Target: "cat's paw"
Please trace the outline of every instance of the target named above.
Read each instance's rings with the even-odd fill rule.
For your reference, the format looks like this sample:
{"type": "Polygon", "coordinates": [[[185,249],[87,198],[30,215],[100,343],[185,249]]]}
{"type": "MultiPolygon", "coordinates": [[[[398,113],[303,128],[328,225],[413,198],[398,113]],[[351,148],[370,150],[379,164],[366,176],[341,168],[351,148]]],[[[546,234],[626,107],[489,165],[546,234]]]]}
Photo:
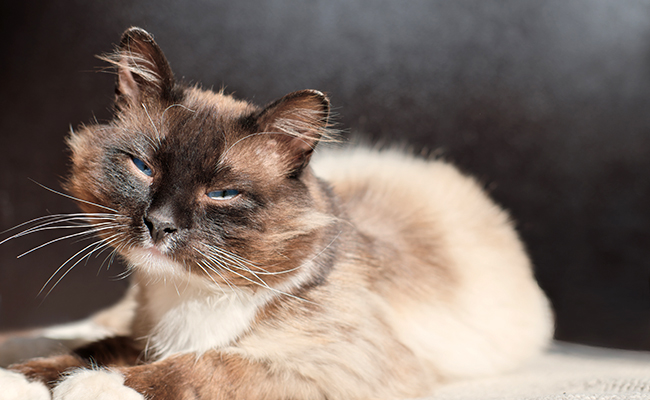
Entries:
{"type": "Polygon", "coordinates": [[[0,398],[3,400],[23,400],[27,399],[32,400],[51,400],[50,390],[41,382],[31,382],[22,374],[4,369],[0,369],[0,398]]]}
{"type": "Polygon", "coordinates": [[[124,385],[124,377],[120,373],[108,370],[95,370],[81,369],[72,373],[56,386],[53,392],[53,400],[145,400],[145,397],[134,390],[124,385]]]}

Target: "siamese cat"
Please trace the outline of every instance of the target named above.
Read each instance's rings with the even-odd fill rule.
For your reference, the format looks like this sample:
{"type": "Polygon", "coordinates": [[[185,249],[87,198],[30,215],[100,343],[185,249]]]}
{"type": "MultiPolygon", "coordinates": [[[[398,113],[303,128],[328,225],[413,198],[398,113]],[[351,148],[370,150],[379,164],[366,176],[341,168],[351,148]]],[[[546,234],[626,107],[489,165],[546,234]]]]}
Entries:
{"type": "Polygon", "coordinates": [[[376,150],[354,146],[314,150],[318,143],[336,140],[329,121],[330,101],[317,90],[298,90],[262,108],[227,95],[177,83],[164,55],[149,33],[137,27],[126,30],[116,53],[105,57],[117,70],[117,81],[114,120],[84,126],[70,133],[71,171],[64,187],[77,201],[83,213],[41,220],[42,224],[82,221],[101,241],[89,251],[110,246],[127,262],[133,284],[127,305],[118,307],[125,331],[63,354],[29,360],[0,371],[0,395],[3,399],[64,400],[115,399],[125,400],[254,399],[390,399],[428,395],[443,382],[508,371],[536,354],[550,341],[553,325],[549,304],[534,279],[530,262],[506,212],[490,201],[478,184],[444,161],[418,158],[397,150],[376,150]]]}

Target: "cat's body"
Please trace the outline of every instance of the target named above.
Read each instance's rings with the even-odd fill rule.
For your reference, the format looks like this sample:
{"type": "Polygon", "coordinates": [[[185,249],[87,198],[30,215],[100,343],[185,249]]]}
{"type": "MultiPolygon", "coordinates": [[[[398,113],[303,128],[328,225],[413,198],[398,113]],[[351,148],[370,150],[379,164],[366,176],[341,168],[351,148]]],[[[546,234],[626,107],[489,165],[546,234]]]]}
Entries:
{"type": "MultiPolygon", "coordinates": [[[[548,304],[533,278],[529,262],[506,214],[488,199],[475,182],[444,162],[420,160],[395,150],[375,151],[362,148],[323,151],[310,160],[313,147],[326,136],[328,101],[319,91],[295,92],[262,109],[217,93],[176,86],[165,58],[146,32],[134,28],[125,33],[120,51],[112,61],[118,66],[118,115],[111,124],[90,126],[70,136],[74,167],[67,187],[103,231],[97,232],[121,253],[133,270],[134,294],[131,335],[89,345],[72,354],[15,365],[13,370],[54,387],[55,398],[70,400],[90,398],[101,391],[117,398],[150,399],[312,399],[393,398],[427,395],[439,382],[505,371],[537,353],[547,342],[553,329],[548,304]],[[87,371],[89,360],[112,369],[87,371]],[[57,383],[63,370],[71,373],[57,383]]],[[[29,383],[13,372],[0,371],[0,381],[47,398],[40,383],[29,383]]]]}

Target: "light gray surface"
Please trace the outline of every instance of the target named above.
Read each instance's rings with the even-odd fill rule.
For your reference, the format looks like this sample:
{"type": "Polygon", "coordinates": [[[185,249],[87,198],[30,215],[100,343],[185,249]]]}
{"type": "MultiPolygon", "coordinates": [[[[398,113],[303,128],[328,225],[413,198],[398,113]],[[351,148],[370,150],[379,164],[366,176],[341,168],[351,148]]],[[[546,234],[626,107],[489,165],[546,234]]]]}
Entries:
{"type": "Polygon", "coordinates": [[[578,400],[650,399],[650,353],[597,348],[557,342],[548,351],[516,371],[499,376],[451,384],[441,387],[431,399],[440,400],[532,400],[572,399],[578,400]]]}

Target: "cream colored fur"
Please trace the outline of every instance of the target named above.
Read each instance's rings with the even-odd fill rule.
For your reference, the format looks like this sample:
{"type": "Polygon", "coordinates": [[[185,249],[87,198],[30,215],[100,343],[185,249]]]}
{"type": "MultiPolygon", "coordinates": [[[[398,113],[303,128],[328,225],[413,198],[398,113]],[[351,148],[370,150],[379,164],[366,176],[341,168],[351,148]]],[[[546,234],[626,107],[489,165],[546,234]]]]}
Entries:
{"type": "Polygon", "coordinates": [[[510,369],[539,352],[551,339],[553,328],[552,314],[547,300],[535,282],[529,261],[506,213],[488,199],[476,182],[445,162],[416,159],[398,150],[376,151],[360,147],[343,150],[324,150],[312,161],[316,174],[326,179],[345,202],[360,187],[365,187],[366,198],[349,202],[346,210],[360,231],[388,240],[400,240],[394,226],[428,232],[440,247],[442,271],[417,269],[409,265],[393,265],[395,277],[403,270],[413,269],[405,284],[391,281],[391,275],[381,284],[388,292],[373,291],[367,265],[339,264],[329,277],[331,284],[314,290],[313,299],[323,306],[317,314],[302,317],[291,310],[280,311],[274,322],[258,321],[252,331],[255,315],[277,292],[261,289],[254,295],[245,292],[229,293],[192,279],[149,283],[146,288],[146,310],[142,310],[154,327],[151,337],[163,358],[176,353],[206,353],[210,348],[271,364],[287,373],[285,378],[291,394],[309,398],[314,387],[305,384],[305,377],[314,382],[335,380],[337,385],[326,390],[332,398],[384,396],[375,388],[387,385],[395,392],[416,396],[430,391],[438,382],[494,374],[510,369]],[[349,370],[360,374],[351,379],[349,370]],[[302,379],[292,379],[292,371],[302,379]]]}
{"type": "MultiPolygon", "coordinates": [[[[325,151],[313,160],[312,165],[318,175],[331,182],[336,192],[345,197],[354,186],[370,185],[375,196],[349,211],[355,223],[380,235],[379,223],[369,216],[378,215],[379,220],[392,217],[384,211],[392,209],[393,217],[419,221],[435,226],[454,277],[452,287],[439,293],[431,292],[428,300],[405,291],[394,299],[388,298],[383,301],[391,328],[395,330],[406,345],[422,358],[432,369],[446,378],[461,378],[494,373],[508,369],[535,354],[549,342],[553,332],[553,320],[548,301],[534,280],[529,261],[506,213],[488,199],[474,180],[443,161],[427,161],[409,156],[398,150],[384,150],[380,154],[367,148],[354,147],[346,149],[325,151]]],[[[414,287],[428,281],[425,275],[413,279],[414,287]]]]}
{"type": "Polygon", "coordinates": [[[219,288],[209,285],[209,281],[195,277],[190,277],[184,281],[165,280],[149,284],[143,292],[142,312],[150,318],[154,326],[151,332],[147,332],[147,354],[155,359],[163,359],[177,353],[191,353],[202,354],[212,349],[221,348],[232,343],[249,330],[258,310],[267,302],[271,295],[267,292],[257,294],[244,290],[233,291],[227,288],[219,288]]]}

